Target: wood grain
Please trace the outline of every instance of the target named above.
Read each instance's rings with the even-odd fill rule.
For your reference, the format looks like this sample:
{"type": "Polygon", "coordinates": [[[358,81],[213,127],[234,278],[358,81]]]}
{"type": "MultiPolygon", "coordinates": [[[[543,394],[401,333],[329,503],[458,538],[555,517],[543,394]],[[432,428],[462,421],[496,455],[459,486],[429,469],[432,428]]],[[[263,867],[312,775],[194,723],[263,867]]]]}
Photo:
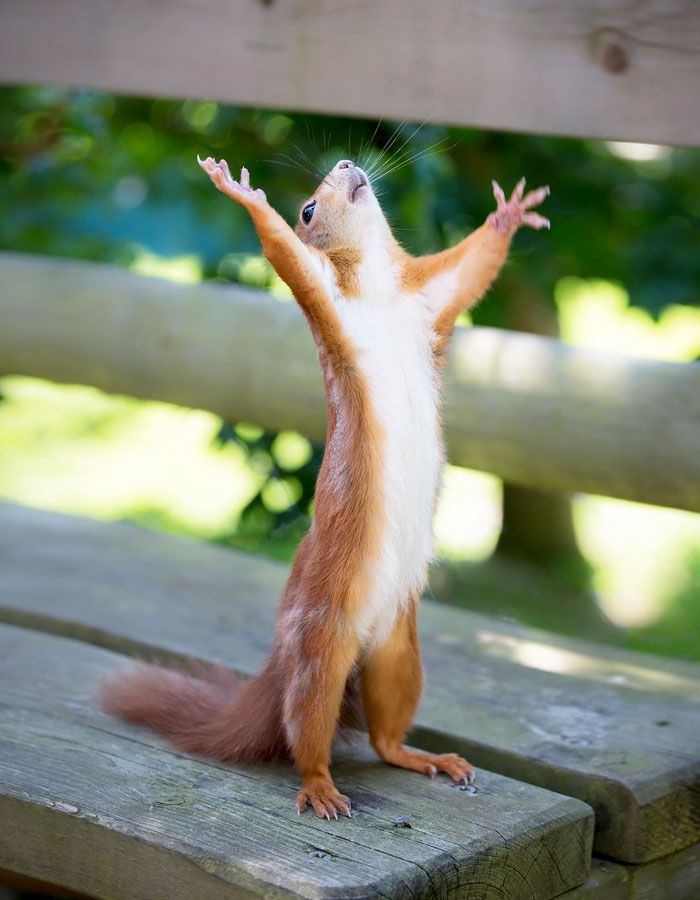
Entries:
{"type": "MultiPolygon", "coordinates": [[[[319,440],[325,436],[325,405],[317,357],[302,316],[293,304],[279,302],[264,293],[239,287],[204,284],[185,286],[143,277],[108,266],[5,253],[0,255],[0,374],[22,374],[96,386],[104,390],[208,409],[230,420],[249,420],[274,430],[293,428],[319,440]]],[[[583,491],[700,512],[700,363],[674,363],[636,359],[569,347],[552,339],[492,329],[460,330],[452,341],[445,393],[444,419],[449,456],[455,464],[492,472],[512,483],[564,493],[583,491]]]]}
{"type": "Polygon", "coordinates": [[[164,97],[200,97],[244,105],[441,122],[508,130],[683,144],[700,144],[696,89],[700,70],[700,9],[690,0],[647,0],[639,3],[554,0],[545,4],[530,0],[400,0],[346,0],[226,2],[222,0],[142,0],[137,4],[112,0],[25,0],[21,3],[4,0],[0,38],[0,80],[11,83],[50,83],[164,97]]]}
{"type": "MultiPolygon", "coordinates": [[[[423,602],[421,628],[428,683],[412,740],[422,747],[461,751],[477,765],[586,800],[596,811],[596,850],[606,856],[629,862],[647,862],[697,842],[700,837],[700,667],[672,663],[561,638],[549,644],[541,633],[423,602]]],[[[258,671],[270,639],[277,597],[287,569],[275,563],[134,528],[3,505],[0,509],[0,620],[69,636],[107,648],[175,663],[186,656],[222,661],[244,675],[258,671]]]]}
{"type": "Polygon", "coordinates": [[[351,897],[420,896],[503,898],[552,897],[584,881],[588,869],[593,816],[585,804],[495,775],[482,773],[480,792],[472,797],[445,780],[435,781],[384,766],[365,749],[343,750],[334,772],[356,802],[354,819],[328,823],[293,811],[296,776],[290,766],[229,766],[198,761],[175,752],[150,733],[117,721],[98,710],[94,687],[112,671],[129,663],[124,657],[76,641],[8,626],[0,626],[0,866],[102,897],[215,898],[261,896],[351,897]],[[399,814],[411,817],[411,829],[397,829],[392,822],[399,814]]]}

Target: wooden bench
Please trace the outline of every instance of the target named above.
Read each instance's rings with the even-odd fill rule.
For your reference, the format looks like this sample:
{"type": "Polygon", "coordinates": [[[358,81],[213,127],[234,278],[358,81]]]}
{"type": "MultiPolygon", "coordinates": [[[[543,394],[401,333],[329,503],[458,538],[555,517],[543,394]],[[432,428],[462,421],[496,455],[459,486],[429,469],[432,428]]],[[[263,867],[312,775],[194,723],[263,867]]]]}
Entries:
{"type": "Polygon", "coordinates": [[[291,768],[227,766],[190,759],[148,732],[102,714],[94,697],[97,681],[136,655],[178,665],[190,658],[222,661],[244,676],[258,669],[271,636],[274,608],[287,568],[273,562],[133,528],[5,505],[0,506],[0,704],[0,867],[101,897],[219,897],[289,892],[303,896],[375,896],[552,897],[578,887],[580,896],[620,897],[667,880],[677,892],[700,890],[700,667],[562,639],[424,601],[421,624],[428,685],[412,739],[419,746],[463,750],[479,767],[477,795],[381,765],[364,745],[340,749],[336,776],[355,800],[356,818],[331,824],[291,813],[295,776],[291,768]],[[597,854],[636,866],[597,862],[587,883],[592,841],[597,854]],[[394,824],[402,816],[410,818],[411,829],[394,824]]]}

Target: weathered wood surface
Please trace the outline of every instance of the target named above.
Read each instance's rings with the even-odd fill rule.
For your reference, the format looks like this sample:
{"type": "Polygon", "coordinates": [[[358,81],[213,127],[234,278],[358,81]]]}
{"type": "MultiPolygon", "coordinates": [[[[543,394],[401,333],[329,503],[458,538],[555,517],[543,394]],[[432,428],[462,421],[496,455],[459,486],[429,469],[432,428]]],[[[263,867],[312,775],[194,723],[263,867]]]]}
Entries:
{"type": "Polygon", "coordinates": [[[700,10],[692,0],[648,0],[642,3],[556,0],[545,5],[529,0],[435,0],[428,4],[421,0],[360,2],[329,0],[282,2],[267,0],[245,3],[142,0],[137,4],[108,0],[23,0],[22,4],[6,0],[1,5],[0,80],[7,82],[45,82],[162,97],[200,97],[246,105],[452,123],[509,130],[674,143],[700,144],[696,89],[700,68],[700,10]]]}
{"type": "MultiPolygon", "coordinates": [[[[428,680],[413,739],[419,746],[461,750],[476,765],[583,799],[596,809],[596,851],[627,862],[650,861],[700,840],[700,667],[659,661],[654,669],[648,657],[562,639],[549,645],[537,631],[490,625],[491,620],[424,601],[420,627],[428,680]]],[[[186,656],[222,661],[244,675],[258,672],[271,636],[276,600],[288,570],[277,563],[137,529],[5,505],[0,508],[0,620],[77,638],[114,650],[173,662],[186,656]]]]}
{"type": "Polygon", "coordinates": [[[658,900],[663,897],[669,900],[696,900],[700,895],[700,843],[645,865],[627,866],[594,858],[588,879],[584,885],[563,895],[561,900],[658,900]]]}
{"type": "MultiPolygon", "coordinates": [[[[58,381],[90,384],[108,391],[208,409],[229,419],[253,421],[271,429],[293,428],[320,440],[325,435],[325,406],[318,362],[307,327],[295,305],[278,302],[262,292],[240,287],[205,284],[182,286],[104,266],[7,253],[0,255],[0,373],[33,375],[58,381]]],[[[453,463],[492,472],[512,483],[564,493],[586,492],[700,511],[700,363],[675,363],[635,359],[573,348],[552,339],[491,329],[460,330],[452,340],[445,396],[445,424],[448,452],[453,463]]]]}
{"type": "Polygon", "coordinates": [[[94,688],[105,676],[130,663],[124,657],[77,641],[0,625],[0,867],[63,884],[99,897],[223,898],[244,896],[379,897],[549,898],[585,881],[590,853],[593,814],[584,803],[489,773],[480,773],[480,792],[472,797],[445,779],[435,781],[387,767],[364,749],[344,750],[335,769],[338,782],[355,799],[354,819],[327,823],[309,814],[297,816],[292,805],[297,777],[290,766],[227,766],[188,758],[146,731],[112,719],[98,709],[94,688]],[[395,817],[410,816],[411,829],[396,828],[395,817]]]}

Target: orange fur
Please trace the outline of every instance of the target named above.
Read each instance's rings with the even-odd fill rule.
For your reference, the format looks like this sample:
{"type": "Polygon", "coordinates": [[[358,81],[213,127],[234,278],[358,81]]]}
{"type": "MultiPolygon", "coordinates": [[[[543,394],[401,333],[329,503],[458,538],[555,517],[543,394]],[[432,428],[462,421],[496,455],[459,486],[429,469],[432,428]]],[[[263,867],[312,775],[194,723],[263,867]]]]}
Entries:
{"type": "Polygon", "coordinates": [[[507,255],[511,239],[511,234],[502,235],[488,224],[484,224],[457,245],[442,252],[417,258],[407,256],[402,267],[402,285],[408,293],[420,292],[429,281],[446,272],[457,270],[457,287],[436,319],[434,329],[437,338],[435,348],[438,355],[442,354],[453,331],[455,322],[460,313],[473,307],[489,288],[498,275],[507,255]]]}
{"type": "Polygon", "coordinates": [[[294,232],[268,204],[262,191],[251,189],[245,168],[238,183],[231,179],[226,162],[199,161],[220,190],[248,209],[268,260],[292,290],[307,319],[319,352],[329,413],[326,448],[316,487],[314,520],[297,553],[280,604],[273,648],[262,674],[243,684],[220,668],[202,668],[190,676],[147,665],[113,679],[103,688],[104,706],[114,714],[161,731],[186,751],[224,759],[259,760],[291,756],[303,778],[296,809],[311,805],[319,816],[350,815],[350,800],[336,790],[329,769],[332,741],[338,726],[358,727],[363,707],[372,746],[387,763],[430,774],[443,771],[460,781],[473,778],[472,766],[453,754],[423,754],[402,745],[419,701],[423,680],[416,620],[418,592],[400,610],[387,639],[378,646],[362,646],[354,622],[368,599],[372,567],[378,558],[388,513],[384,507],[384,430],[375,413],[372,395],[352,341],[345,334],[326,273],[343,301],[361,302],[362,241],[370,226],[384,243],[386,256],[397,277],[397,292],[419,299],[444,273],[456,273],[449,295],[441,298],[432,323],[435,368],[441,367],[444,348],[459,312],[475,303],[498,274],[523,210],[502,203],[487,223],[454,248],[431,256],[413,259],[396,244],[363,173],[346,160],[334,167],[308,202],[316,205],[308,223],[301,216],[294,232]]]}
{"type": "Polygon", "coordinates": [[[327,257],[333,268],[336,282],[341,293],[347,299],[356,298],[360,292],[360,287],[357,275],[357,268],[361,261],[361,255],[357,250],[349,249],[333,250],[328,252],[327,257]]]}
{"type": "Polygon", "coordinates": [[[387,763],[433,776],[439,772],[445,772],[457,780],[470,780],[474,775],[473,767],[455,754],[431,754],[404,747],[403,741],[412,724],[423,687],[423,675],[417,626],[417,613],[418,597],[414,597],[409,607],[397,622],[388,641],[366,659],[362,671],[363,703],[371,744],[381,758],[387,763]]]}

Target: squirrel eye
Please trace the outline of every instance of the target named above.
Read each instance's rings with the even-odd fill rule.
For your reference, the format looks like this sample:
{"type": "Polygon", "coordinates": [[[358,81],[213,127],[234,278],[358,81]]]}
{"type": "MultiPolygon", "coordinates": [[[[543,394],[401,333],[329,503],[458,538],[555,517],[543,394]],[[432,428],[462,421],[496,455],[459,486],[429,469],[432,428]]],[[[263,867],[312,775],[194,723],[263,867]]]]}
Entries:
{"type": "Polygon", "coordinates": [[[310,220],[311,221],[316,204],[315,201],[306,206],[302,211],[301,217],[304,224],[309,224],[310,220]]]}

